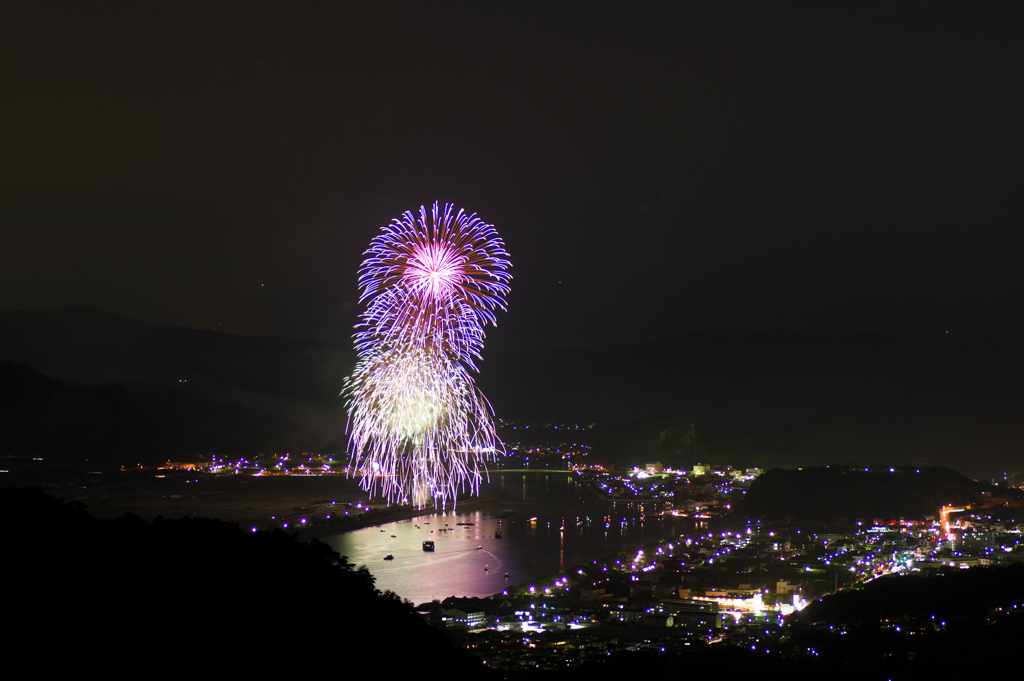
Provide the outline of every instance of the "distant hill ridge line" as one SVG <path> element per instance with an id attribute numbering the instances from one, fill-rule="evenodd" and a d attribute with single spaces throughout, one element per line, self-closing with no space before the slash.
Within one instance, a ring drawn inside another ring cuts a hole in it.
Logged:
<path id="1" fill-rule="evenodd" d="M 990 336 L 944 340 L 865 334 L 812 335 L 787 330 L 707 330 L 603 348 L 486 353 L 477 382 L 501 419 L 521 421 L 599 423 L 594 437 L 656 414 L 671 414 L 718 436 L 702 440 L 711 454 L 756 460 L 780 456 L 817 462 L 899 454 L 904 461 L 931 452 L 930 460 L 964 471 L 963 460 L 993 456 L 1009 465 L 1017 455 L 1024 384 L 1024 339 Z M 345 414 L 340 389 L 356 360 L 349 337 L 328 341 L 262 336 L 243 336 L 139 321 L 93 308 L 74 307 L 48 311 L 0 311 L 0 359 L 31 367 L 61 384 L 97 387 L 139 381 L 178 389 L 184 380 L 190 392 L 168 392 L 166 409 L 178 412 L 181 424 L 164 423 L 161 432 L 188 428 L 189 415 L 209 409 L 236 423 L 255 421 L 254 429 L 278 442 L 301 440 L 312 446 L 343 447 Z M 673 455 L 646 445 L 635 456 Z"/>

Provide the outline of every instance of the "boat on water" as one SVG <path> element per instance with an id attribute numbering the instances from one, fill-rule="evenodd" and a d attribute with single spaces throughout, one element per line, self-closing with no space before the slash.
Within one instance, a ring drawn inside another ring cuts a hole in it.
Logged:
<path id="1" fill-rule="evenodd" d="M 433 540 L 426 540 L 422 542 L 422 547 L 424 551 L 435 551 L 435 545 Z"/>

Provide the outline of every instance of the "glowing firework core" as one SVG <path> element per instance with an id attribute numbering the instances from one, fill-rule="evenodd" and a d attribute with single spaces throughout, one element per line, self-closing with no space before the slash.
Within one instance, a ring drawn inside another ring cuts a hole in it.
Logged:
<path id="1" fill-rule="evenodd" d="M 408 499 L 421 508 L 431 498 L 437 506 L 455 500 L 460 489 L 477 494 L 487 460 L 503 450 L 495 432 L 490 406 L 476 387 L 469 370 L 477 370 L 472 359 L 480 357 L 486 324 L 494 322 L 494 309 L 504 309 L 510 276 L 508 254 L 492 226 L 447 204 L 441 211 L 435 202 L 430 214 L 421 206 L 418 218 L 409 211 L 386 227 L 373 241 L 358 275 L 363 301 L 369 301 L 354 338 L 359 361 L 345 388 L 349 415 L 350 468 L 362 476 L 361 485 L 372 495 L 379 491 L 391 501 Z"/>
<path id="2" fill-rule="evenodd" d="M 432 244 L 417 246 L 414 250 L 408 266 L 408 276 L 413 290 L 425 298 L 447 300 L 453 296 L 463 271 L 460 260 L 454 252 L 443 246 Z"/>

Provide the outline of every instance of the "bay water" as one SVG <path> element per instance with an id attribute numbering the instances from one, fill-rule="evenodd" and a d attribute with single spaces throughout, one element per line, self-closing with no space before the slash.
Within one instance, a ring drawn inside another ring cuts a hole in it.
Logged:
<path id="1" fill-rule="evenodd" d="M 625 551 L 632 556 L 643 545 L 697 535 L 704 529 L 701 520 L 657 516 L 652 502 L 613 502 L 598 495 L 564 472 L 529 472 L 492 472 L 480 498 L 462 498 L 455 512 L 438 512 L 321 539 L 354 564 L 368 566 L 380 590 L 389 590 L 417 604 L 450 596 L 490 597 L 510 587 L 546 577 Z M 434 541 L 434 551 L 423 550 L 424 540 Z"/>

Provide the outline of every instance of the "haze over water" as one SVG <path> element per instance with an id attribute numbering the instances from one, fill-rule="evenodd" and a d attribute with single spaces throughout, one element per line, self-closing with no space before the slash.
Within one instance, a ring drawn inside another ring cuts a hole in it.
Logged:
<path id="1" fill-rule="evenodd" d="M 456 513 L 434 513 L 322 539 L 355 565 L 366 565 L 376 578 L 377 588 L 393 591 L 417 604 L 450 596 L 490 597 L 513 585 L 523 583 L 623 551 L 631 553 L 646 544 L 707 531 L 691 518 L 646 518 L 641 504 L 605 501 L 563 473 L 541 472 L 525 473 L 491 473 L 491 484 L 485 488 L 485 501 L 462 500 Z M 435 552 L 422 551 L 423 540 L 435 540 Z M 494 538 L 500 522 L 503 537 Z M 383 560 L 389 552 L 395 559 Z"/>

